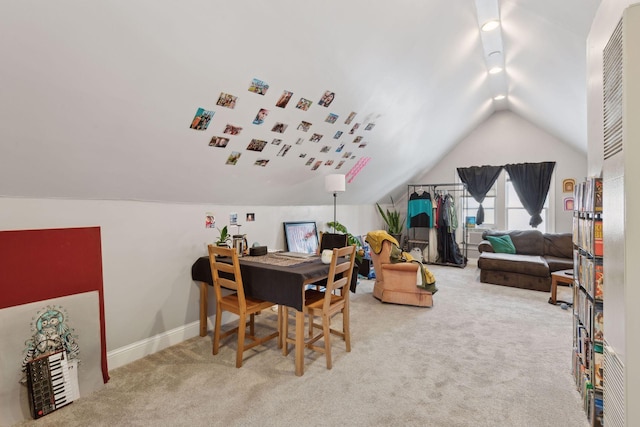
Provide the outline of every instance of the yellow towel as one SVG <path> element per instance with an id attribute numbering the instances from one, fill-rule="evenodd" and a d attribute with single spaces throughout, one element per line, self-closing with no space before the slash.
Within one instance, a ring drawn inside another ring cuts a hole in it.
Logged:
<path id="1" fill-rule="evenodd" d="M 370 246 L 373 251 L 377 254 L 379 254 L 382 248 L 382 243 L 387 240 L 393 243 L 399 247 L 398 241 L 384 230 L 376 230 L 368 232 L 365 240 Z"/>

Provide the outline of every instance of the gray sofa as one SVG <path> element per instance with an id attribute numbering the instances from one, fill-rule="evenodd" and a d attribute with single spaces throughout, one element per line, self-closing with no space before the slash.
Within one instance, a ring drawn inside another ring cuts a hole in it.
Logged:
<path id="1" fill-rule="evenodd" d="M 501 231 L 487 230 L 482 235 L 483 241 L 477 246 L 480 253 L 477 266 L 481 269 L 480 278 L 481 282 L 548 292 L 551 286 L 551 272 L 573 268 L 573 246 L 571 233 L 551 234 L 533 230 Z M 516 249 L 516 254 L 495 253 L 491 244 L 486 238 L 487 235 L 494 236 L 499 236 L 509 234 Z"/>

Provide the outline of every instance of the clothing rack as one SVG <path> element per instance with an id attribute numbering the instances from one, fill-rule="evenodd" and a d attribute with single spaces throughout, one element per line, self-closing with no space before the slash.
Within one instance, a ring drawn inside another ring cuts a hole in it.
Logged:
<path id="1" fill-rule="evenodd" d="M 467 208 L 468 194 L 466 183 L 438 183 L 436 184 L 409 184 L 407 190 L 407 237 L 405 241 L 405 250 L 416 257 L 417 249 L 421 251 L 422 261 L 428 264 L 434 264 L 461 267 L 465 267 L 467 262 L 467 227 L 463 214 Z M 442 222 L 436 229 L 434 220 L 437 212 L 437 203 L 443 200 L 449 196 L 453 201 L 455 216 L 452 220 L 454 227 L 446 227 Z M 411 199 L 414 194 L 418 196 Z"/>

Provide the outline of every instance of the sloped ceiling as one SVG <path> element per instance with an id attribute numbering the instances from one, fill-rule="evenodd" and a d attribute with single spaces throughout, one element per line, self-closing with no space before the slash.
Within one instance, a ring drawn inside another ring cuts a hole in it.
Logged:
<path id="1" fill-rule="evenodd" d="M 339 198 L 345 204 L 372 204 L 427 171 L 457 143 L 497 109 L 508 108 L 562 140 L 586 152 L 586 37 L 599 0 L 494 0 L 501 14 L 508 99 L 501 105 L 493 101 L 474 0 L 321 1 L 273 0 L 268 2 L 203 0 L 102 2 L 25 0 L 0 3 L 0 196 L 49 197 L 259 205 L 311 205 L 332 203 L 324 189 L 324 175 L 351 172 L 366 163 Z M 198 108 L 215 112 L 206 130 L 189 129 Z M 216 105 L 221 92 L 237 96 L 234 109 Z M 253 78 L 270 85 L 264 96 L 248 91 Z M 286 109 L 274 106 L 285 90 L 294 92 Z M 262 152 L 246 150 L 252 139 L 268 141 Z M 336 94 L 328 108 L 317 104 L 326 90 Z M 251 123 L 261 107 L 270 111 L 262 125 Z M 226 148 L 208 146 L 215 136 L 229 137 Z M 295 107 L 301 97 L 313 101 L 307 112 Z M 239 135 L 224 135 L 227 124 L 244 128 Z M 282 135 L 271 130 L 276 122 L 289 125 Z M 235 166 L 225 164 L 234 151 L 241 154 Z M 307 132 L 297 129 L 302 120 L 312 124 Z M 312 158 L 323 163 L 315 171 L 307 162 Z M 350 112 L 358 113 L 351 124 L 344 124 Z M 326 122 L 329 113 L 339 115 L 335 123 Z M 315 132 L 323 137 L 318 143 L 309 140 Z M 360 123 L 359 129 L 350 134 L 353 124 Z M 260 160 L 268 160 L 266 166 L 255 165 Z"/>

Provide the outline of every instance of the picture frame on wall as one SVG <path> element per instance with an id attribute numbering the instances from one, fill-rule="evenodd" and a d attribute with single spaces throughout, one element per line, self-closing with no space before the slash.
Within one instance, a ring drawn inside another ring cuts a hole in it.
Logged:
<path id="1" fill-rule="evenodd" d="M 575 184 L 575 179 L 571 178 L 568 178 L 563 180 L 563 192 L 566 193 L 572 193 L 574 192 Z"/>
<path id="2" fill-rule="evenodd" d="M 573 211 L 574 209 L 574 198 L 572 197 L 568 197 L 564 198 L 564 210 L 567 211 Z"/>

